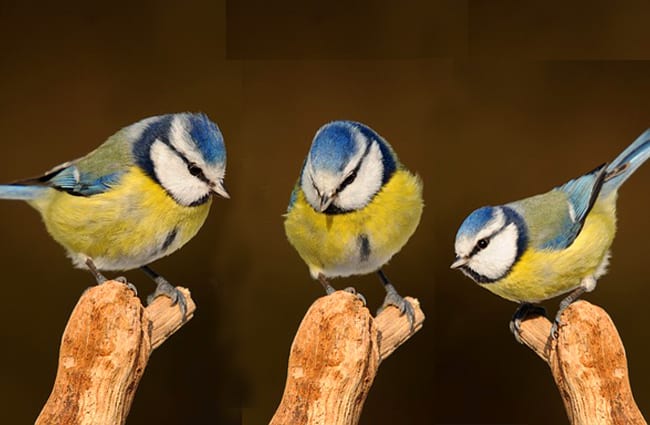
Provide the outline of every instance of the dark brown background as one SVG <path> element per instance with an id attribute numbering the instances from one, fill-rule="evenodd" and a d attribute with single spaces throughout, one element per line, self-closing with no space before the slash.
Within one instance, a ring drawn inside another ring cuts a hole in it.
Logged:
<path id="1" fill-rule="evenodd" d="M 203 110 L 222 127 L 228 150 L 227 184 L 233 199 L 217 201 L 202 232 L 181 251 L 154 266 L 172 281 L 189 286 L 200 309 L 194 319 L 154 354 L 139 389 L 128 424 L 266 424 L 281 397 L 290 342 L 302 316 L 321 290 L 283 236 L 282 215 L 315 130 L 330 119 L 355 119 L 369 124 L 391 142 L 403 162 L 424 179 L 426 207 L 419 230 L 385 270 L 402 293 L 420 298 L 427 317 L 425 328 L 382 365 L 365 407 L 362 424 L 455 423 L 566 423 L 563 407 L 545 364 L 511 338 L 506 326 L 516 305 L 495 297 L 448 267 L 453 258 L 453 240 L 458 225 L 472 209 L 487 204 L 498 204 L 542 192 L 611 159 L 650 124 L 650 31 L 647 2 L 544 3 L 542 7 L 516 1 L 486 1 L 388 2 L 269 2 L 249 0 L 224 3 L 161 2 L 36 5 L 0 4 L 0 125 L 1 137 L 0 182 L 30 176 L 91 150 L 119 128 L 153 114 Z M 71 268 L 60 247 L 48 238 L 37 214 L 21 203 L 0 204 L 1 266 L 4 279 L 0 360 L 0 408 L 7 423 L 32 423 L 49 393 L 54 377 L 59 339 L 71 309 L 92 277 Z M 635 396 L 642 410 L 650 411 L 650 329 L 648 261 L 650 165 L 628 181 L 619 199 L 620 226 L 610 272 L 587 299 L 608 308 L 626 344 Z M 374 275 L 335 281 L 338 287 L 354 285 L 366 295 L 373 310 L 381 302 L 382 290 Z M 126 274 L 145 294 L 154 287 L 139 272 Z M 545 304 L 554 312 L 557 300 Z"/>

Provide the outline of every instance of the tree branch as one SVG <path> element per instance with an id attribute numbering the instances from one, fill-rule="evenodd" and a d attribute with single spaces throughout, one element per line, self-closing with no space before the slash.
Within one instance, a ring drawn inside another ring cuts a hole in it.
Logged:
<path id="1" fill-rule="evenodd" d="M 123 424 L 129 412 L 139 381 L 142 376 L 151 352 L 160 345 L 183 324 L 178 306 L 172 305 L 167 297 L 158 297 L 145 309 L 131 290 L 124 284 L 112 280 L 87 290 L 81 297 L 71 315 L 62 338 L 57 374 L 51 395 L 36 421 L 36 425 L 55 424 Z M 188 309 L 186 321 L 192 317 L 196 307 L 186 289 L 180 288 L 186 298 Z"/>
<path id="2" fill-rule="evenodd" d="M 316 424 L 339 425 L 357 424 L 366 398 L 378 369 L 379 364 L 422 327 L 424 315 L 416 299 L 406 298 L 415 308 L 415 322 L 412 330 L 407 319 L 394 307 L 386 308 L 376 319 L 372 318 L 368 310 L 355 295 L 341 290 L 316 300 L 304 317 L 292 344 L 288 368 L 288 374 L 283 397 L 270 424 Z"/>
<path id="3" fill-rule="evenodd" d="M 630 425 L 646 423 L 634 400 L 630 387 L 627 364 L 624 347 L 612 320 L 604 310 L 585 301 L 579 301 L 570 305 L 563 313 L 558 338 L 553 340 L 550 336 L 551 324 L 545 317 L 536 316 L 522 322 L 520 338 L 529 347 L 549 365 L 557 386 L 563 399 L 568 416 L 572 424 L 619 424 Z"/>

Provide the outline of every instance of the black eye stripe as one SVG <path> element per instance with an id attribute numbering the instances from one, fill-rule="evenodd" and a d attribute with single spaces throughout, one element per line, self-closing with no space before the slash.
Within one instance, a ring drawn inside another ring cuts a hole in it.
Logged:
<path id="1" fill-rule="evenodd" d="M 191 162 L 174 146 L 167 140 L 160 140 L 164 143 L 185 163 L 188 168 L 189 171 L 190 167 L 194 166 L 200 169 L 195 163 Z"/>
<path id="2" fill-rule="evenodd" d="M 185 163 L 187 167 L 188 171 L 191 175 L 196 177 L 205 183 L 209 185 L 211 184 L 210 180 L 206 177 L 202 169 L 195 163 L 191 162 L 177 149 L 172 144 L 165 140 L 164 143 Z"/>
<path id="3" fill-rule="evenodd" d="M 469 255 L 470 258 L 477 254 L 477 253 L 481 251 L 481 249 L 479 249 L 477 245 L 475 245 Z"/>
<path id="4" fill-rule="evenodd" d="M 364 152 L 362 156 L 355 167 L 352 171 L 339 186 L 336 191 L 338 193 L 343 190 L 352 183 L 353 183 L 357 176 L 361 166 L 363 162 L 369 154 L 373 142 L 368 143 Z"/>
<path id="5" fill-rule="evenodd" d="M 499 234 L 508 227 L 509 223 L 505 223 L 507 224 L 493 233 L 487 236 L 482 238 L 477 241 L 469 255 L 469 258 L 473 256 L 484 249 L 488 246 L 493 237 L 497 236 Z"/>
<path id="6" fill-rule="evenodd" d="M 188 170 L 191 175 L 196 176 L 198 177 L 203 175 L 203 171 L 197 164 L 193 163 L 189 163 L 188 166 Z"/>
<path id="7" fill-rule="evenodd" d="M 337 193 L 342 191 L 343 190 L 352 183 L 353 183 L 357 176 L 358 169 L 360 168 L 360 163 L 346 178 L 339 186 L 337 189 Z"/>
<path id="8" fill-rule="evenodd" d="M 211 185 L 211 184 L 210 180 L 206 177 L 202 170 L 198 167 L 195 167 L 198 169 L 198 173 L 197 174 L 193 174 L 191 170 L 188 170 L 190 173 L 191 174 L 200 180 L 209 185 Z"/>
<path id="9" fill-rule="evenodd" d="M 210 186 L 210 181 L 205 175 L 201 167 L 195 163 L 191 162 L 184 157 L 181 153 L 175 150 L 180 158 L 184 161 L 187 167 L 188 172 L 193 176 L 197 178 Z"/>

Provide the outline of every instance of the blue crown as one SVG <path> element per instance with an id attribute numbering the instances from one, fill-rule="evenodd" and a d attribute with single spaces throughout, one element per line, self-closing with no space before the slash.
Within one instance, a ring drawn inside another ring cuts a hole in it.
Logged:
<path id="1" fill-rule="evenodd" d="M 354 139 L 354 134 L 356 126 L 352 122 L 346 121 L 335 121 L 324 125 L 319 129 L 313 141 L 310 153 L 311 162 L 315 168 L 326 170 L 333 172 L 341 172 L 354 154 L 357 152 L 357 146 Z"/>
<path id="2" fill-rule="evenodd" d="M 190 125 L 190 134 L 202 153 L 206 161 L 211 164 L 222 163 L 226 162 L 226 152 L 223 137 L 217 125 L 211 121 L 205 114 L 186 114 Z"/>
<path id="3" fill-rule="evenodd" d="M 474 211 L 464 220 L 457 233 L 457 238 L 464 236 L 472 236 L 477 234 L 487 223 L 493 219 L 495 210 L 494 207 L 486 206 L 488 207 L 482 207 Z"/>

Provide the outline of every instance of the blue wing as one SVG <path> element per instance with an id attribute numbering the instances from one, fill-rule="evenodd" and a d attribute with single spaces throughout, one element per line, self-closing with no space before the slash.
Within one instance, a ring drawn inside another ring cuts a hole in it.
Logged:
<path id="1" fill-rule="evenodd" d="M 563 211 L 554 211 L 555 216 L 560 218 L 556 228 L 551 237 L 546 237 L 539 241 L 540 247 L 550 249 L 562 249 L 571 245 L 582 229 L 585 220 L 599 195 L 605 196 L 614 191 L 642 164 L 650 157 L 650 128 L 642 134 L 615 159 L 609 165 L 605 164 L 592 171 L 557 188 L 553 192 L 559 192 L 566 197 L 566 207 L 557 204 Z"/>
<path id="2" fill-rule="evenodd" d="M 566 196 L 566 207 L 559 206 L 566 211 L 561 214 L 558 231 L 551 237 L 541 243 L 541 248 L 546 249 L 563 249 L 571 245 L 582 229 L 586 218 L 593 206 L 600 193 L 604 180 L 607 175 L 606 164 L 604 164 L 594 170 L 553 190 Z"/>
<path id="3" fill-rule="evenodd" d="M 78 167 L 72 163 L 66 163 L 56 168 L 40 177 L 18 181 L 11 184 L 17 186 L 46 186 L 78 196 L 90 196 L 102 193 L 110 189 L 122 176 L 123 172 L 121 171 L 99 176 L 89 173 L 80 171 Z"/>

